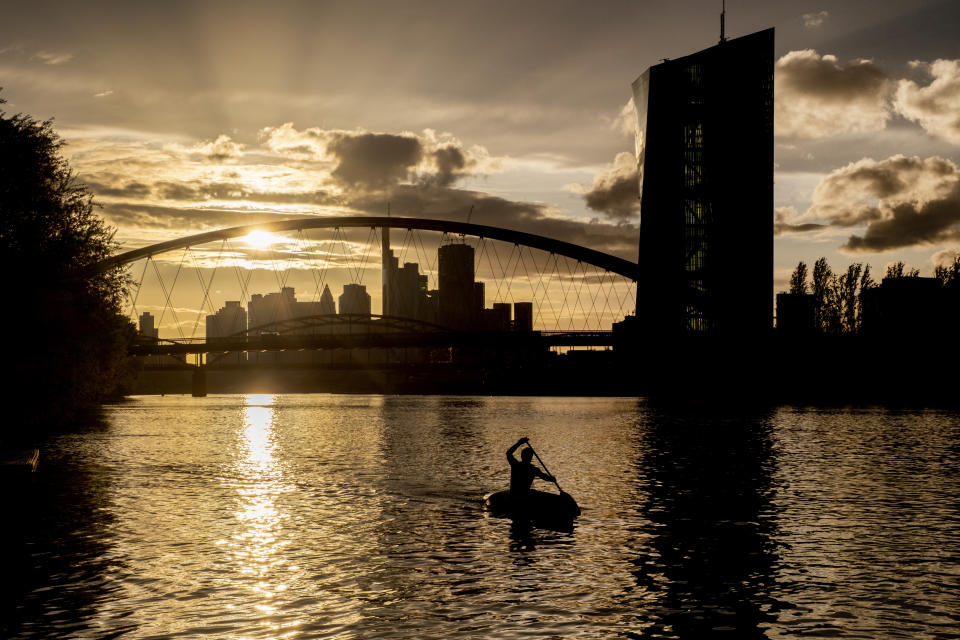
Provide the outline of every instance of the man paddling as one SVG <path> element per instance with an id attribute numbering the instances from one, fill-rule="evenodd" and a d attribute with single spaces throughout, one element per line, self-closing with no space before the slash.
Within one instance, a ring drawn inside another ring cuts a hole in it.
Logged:
<path id="1" fill-rule="evenodd" d="M 521 460 L 517 460 L 513 454 L 518 447 L 528 443 L 528 438 L 523 437 L 507 450 L 506 455 L 511 468 L 510 489 L 511 496 L 522 497 L 528 496 L 533 480 L 538 477 L 548 482 L 556 482 L 554 477 L 542 471 L 531 463 L 534 453 L 532 448 L 528 447 L 521 452 Z"/>

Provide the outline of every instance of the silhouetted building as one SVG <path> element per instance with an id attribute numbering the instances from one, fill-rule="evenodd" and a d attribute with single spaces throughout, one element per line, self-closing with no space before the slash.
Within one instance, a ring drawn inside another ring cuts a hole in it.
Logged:
<path id="1" fill-rule="evenodd" d="M 494 303 L 490 309 L 483 309 L 482 314 L 482 328 L 487 331 L 508 331 L 511 327 L 511 305 L 508 303 Z"/>
<path id="2" fill-rule="evenodd" d="M 773 99 L 774 29 L 769 29 L 725 42 L 697 53 L 650 67 L 632 85 L 638 120 L 637 149 L 641 207 L 640 260 L 641 274 L 637 295 L 637 312 L 647 329 L 660 334 L 697 333 L 745 333 L 752 336 L 771 328 L 773 253 Z"/>
<path id="3" fill-rule="evenodd" d="M 247 327 L 247 314 L 239 301 L 228 301 L 214 314 L 206 315 L 206 337 L 207 343 L 213 345 L 229 336 L 235 336 L 246 331 Z M 239 351 L 217 355 L 217 362 L 244 362 L 248 359 L 246 352 Z M 211 358 L 208 354 L 208 363 Z"/>
<path id="4" fill-rule="evenodd" d="M 396 275 L 396 295 L 392 315 L 420 320 L 429 320 L 427 301 L 427 276 L 419 273 L 419 265 L 415 263 L 405 263 L 403 267 L 398 269 Z"/>
<path id="5" fill-rule="evenodd" d="M 790 334 L 806 334 L 814 332 L 816 328 L 815 317 L 815 297 L 811 294 L 796 294 L 781 292 L 776 295 L 776 324 L 778 332 Z"/>
<path id="6" fill-rule="evenodd" d="M 464 243 L 453 243 L 438 247 L 439 320 L 440 325 L 459 330 L 468 329 L 476 324 L 481 307 L 477 306 L 477 292 L 474 280 L 474 248 Z"/>
<path id="7" fill-rule="evenodd" d="M 944 313 L 946 298 L 941 282 L 936 278 L 907 277 L 883 278 L 880 286 L 864 292 L 861 319 L 861 330 L 865 333 L 907 336 L 928 336 L 944 331 L 957 318 L 945 318 Z"/>
<path id="8" fill-rule="evenodd" d="M 279 293 L 259 294 L 253 294 L 248 304 L 248 325 L 255 335 L 259 335 L 261 331 L 259 327 L 285 321 L 294 317 L 294 309 L 296 302 L 294 287 L 283 287 Z M 272 331 L 272 328 L 267 328 L 266 331 Z"/>
<path id="9" fill-rule="evenodd" d="M 206 315 L 206 336 L 208 340 L 240 334 L 247 330 L 247 314 L 241 305 L 241 301 L 228 301 L 214 314 Z"/>
<path id="10" fill-rule="evenodd" d="M 382 291 L 381 314 L 387 316 L 399 316 L 400 299 L 398 271 L 398 259 L 393 254 L 390 241 L 390 226 L 383 225 L 381 232 L 382 236 L 381 242 L 382 260 Z"/>
<path id="11" fill-rule="evenodd" d="M 324 315 L 334 315 L 336 312 L 336 306 L 331 292 L 328 285 L 325 284 L 319 303 L 319 314 Z"/>
<path id="12" fill-rule="evenodd" d="M 518 331 L 533 331 L 533 302 L 514 302 L 513 307 L 514 315 L 513 328 Z"/>
<path id="13" fill-rule="evenodd" d="M 370 316 L 371 312 L 371 296 L 367 293 L 365 285 L 355 284 L 344 284 L 343 291 L 339 298 L 339 304 L 340 314 L 357 314 Z"/>
<path id="14" fill-rule="evenodd" d="M 149 338 L 158 339 L 158 327 L 155 326 L 155 317 L 149 312 L 143 312 L 139 317 L 139 335 Z"/>

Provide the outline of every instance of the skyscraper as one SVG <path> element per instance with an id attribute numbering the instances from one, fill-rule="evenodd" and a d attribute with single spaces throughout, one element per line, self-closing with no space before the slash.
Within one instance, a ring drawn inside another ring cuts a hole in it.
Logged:
<path id="1" fill-rule="evenodd" d="M 334 300 L 328 284 L 325 284 L 319 303 L 319 315 L 332 315 L 336 313 L 336 309 Z"/>
<path id="2" fill-rule="evenodd" d="M 474 282 L 474 249 L 469 244 L 453 243 L 438 247 L 439 323 L 450 328 L 460 330 L 471 328 L 478 320 L 480 308 L 477 307 L 477 294 Z"/>
<path id="3" fill-rule="evenodd" d="M 340 314 L 357 314 L 370 316 L 371 310 L 371 296 L 367 293 L 365 285 L 357 284 L 345 284 L 343 287 L 343 292 L 339 298 L 339 305 Z"/>
<path id="4" fill-rule="evenodd" d="M 143 312 L 139 317 L 139 334 L 142 336 L 156 339 L 158 336 L 158 327 L 155 327 L 155 317 L 149 312 Z"/>
<path id="5" fill-rule="evenodd" d="M 641 202 L 641 221 L 637 315 L 646 330 L 664 334 L 751 334 L 771 328 L 773 284 L 773 28 L 719 44 L 694 54 L 650 67 L 632 85 L 638 121 L 637 152 Z"/>

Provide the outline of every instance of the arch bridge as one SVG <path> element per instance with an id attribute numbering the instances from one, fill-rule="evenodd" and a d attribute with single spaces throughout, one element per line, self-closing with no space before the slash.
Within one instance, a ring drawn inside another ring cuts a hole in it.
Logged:
<path id="1" fill-rule="evenodd" d="M 117 254 L 96 265 L 98 271 L 127 267 L 135 284 L 129 297 L 131 319 L 142 320 L 144 311 L 155 323 L 156 334 L 141 325 L 141 337 L 133 351 L 137 355 L 194 357 L 197 365 L 222 360 L 224 354 L 240 352 L 457 347 L 505 347 L 520 344 L 549 348 L 610 346 L 612 325 L 636 310 L 637 262 L 546 236 L 491 226 L 445 220 L 383 216 L 336 216 L 299 218 L 232 227 L 174 239 Z M 357 311 L 345 307 L 350 301 L 348 291 L 366 300 L 367 307 Z M 336 286 L 344 286 L 338 313 L 329 309 Z M 391 240 L 390 230 L 402 231 L 402 238 Z M 450 244 L 464 245 L 465 249 L 443 250 Z M 310 293 L 308 302 L 302 299 L 304 288 Z M 457 311 L 460 307 L 472 309 L 468 315 Z"/>

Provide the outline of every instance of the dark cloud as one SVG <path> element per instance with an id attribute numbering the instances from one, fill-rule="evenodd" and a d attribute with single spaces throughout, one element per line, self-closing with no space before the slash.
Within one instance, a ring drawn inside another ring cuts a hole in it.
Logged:
<path id="1" fill-rule="evenodd" d="M 777 236 L 793 233 L 802 233 L 822 230 L 828 226 L 818 223 L 802 222 L 797 220 L 799 215 L 793 207 L 783 207 L 776 210 L 774 216 L 774 235 Z"/>
<path id="2" fill-rule="evenodd" d="M 593 185 L 582 193 L 587 206 L 593 210 L 602 213 L 615 222 L 626 222 L 640 213 L 639 189 L 636 162 L 632 154 L 624 152 L 617 155 L 612 168 L 601 172 L 595 176 Z"/>
<path id="3" fill-rule="evenodd" d="M 413 136 L 375 133 L 351 134 L 335 133 L 326 148 L 336 159 L 338 163 L 332 174 L 334 178 L 348 186 L 366 188 L 381 188 L 407 179 L 421 159 L 423 150 L 420 141 Z"/>
<path id="4" fill-rule="evenodd" d="M 873 252 L 953 240 L 960 237 L 960 167 L 950 160 L 937 157 L 926 158 L 894 156 L 880 161 L 865 159 L 836 170 L 824 178 L 814 191 L 812 204 L 799 222 L 808 223 L 812 220 L 821 220 L 835 227 L 866 225 L 863 235 L 851 235 L 842 248 L 855 252 Z"/>
<path id="5" fill-rule="evenodd" d="M 447 145 L 435 149 L 432 153 L 433 159 L 436 166 L 436 173 L 433 180 L 437 186 L 449 186 L 459 177 L 463 174 L 468 165 L 466 157 L 462 150 L 452 145 Z"/>
<path id="6" fill-rule="evenodd" d="M 883 219 L 869 223 L 863 236 L 851 236 L 843 248 L 853 252 L 875 252 L 941 242 L 950 242 L 960 240 L 960 183 L 955 183 L 953 189 L 938 199 L 925 202 L 901 202 L 887 208 Z"/>

